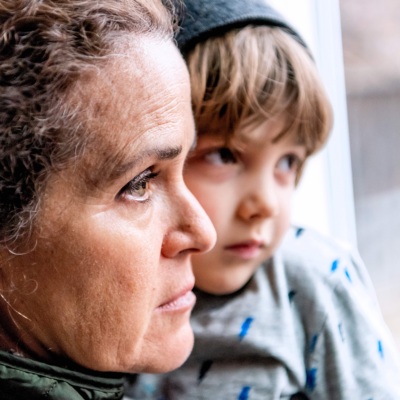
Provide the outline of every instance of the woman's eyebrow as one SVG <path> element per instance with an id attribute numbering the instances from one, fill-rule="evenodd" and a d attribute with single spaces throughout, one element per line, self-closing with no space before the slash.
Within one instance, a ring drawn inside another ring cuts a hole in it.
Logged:
<path id="1" fill-rule="evenodd" d="M 85 176 L 84 180 L 86 185 L 90 188 L 98 188 L 103 185 L 107 185 L 108 183 L 118 179 L 126 174 L 136 166 L 141 164 L 145 159 L 150 158 L 152 163 L 159 161 L 168 160 L 176 158 L 183 150 L 182 146 L 173 146 L 175 147 L 158 148 L 156 147 L 147 149 L 135 154 L 134 160 L 126 161 L 128 157 L 123 157 L 115 155 L 113 156 L 110 154 L 99 167 L 95 168 L 93 165 L 85 169 L 84 176 Z"/>
<path id="2" fill-rule="evenodd" d="M 110 179 L 114 180 L 118 178 L 126 173 L 137 165 L 143 162 L 144 159 L 149 158 L 154 158 L 155 154 L 155 161 L 171 160 L 175 158 L 180 155 L 183 149 L 182 146 L 176 146 L 172 147 L 162 148 L 157 148 L 157 147 L 144 150 L 143 152 L 139 152 L 139 154 L 135 154 L 135 159 L 131 161 L 117 165 L 116 168 L 110 168 Z"/>
<path id="3" fill-rule="evenodd" d="M 165 149 L 155 149 L 155 153 L 157 154 L 157 158 L 160 160 L 166 160 L 176 158 L 182 151 L 182 146 L 178 146 L 176 147 L 172 147 Z M 149 151 L 148 153 L 147 151 L 147 155 L 151 155 L 153 151 Z"/>

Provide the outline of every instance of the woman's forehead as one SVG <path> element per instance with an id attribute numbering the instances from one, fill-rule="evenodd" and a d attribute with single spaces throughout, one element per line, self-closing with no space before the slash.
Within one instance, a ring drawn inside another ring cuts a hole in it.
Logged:
<path id="1" fill-rule="evenodd" d="M 187 71 L 182 59 L 172 42 L 150 39 L 143 39 L 142 47 L 146 47 L 146 52 L 139 49 L 130 50 L 125 54 L 120 54 L 100 69 L 88 80 L 80 86 L 74 97 L 83 113 L 84 122 L 87 134 L 86 145 L 85 170 L 91 174 L 94 182 L 120 169 L 119 166 L 132 162 L 132 154 L 138 159 L 154 144 L 163 142 L 163 136 L 172 130 L 185 131 L 193 134 L 193 123 L 190 105 L 190 89 Z"/>

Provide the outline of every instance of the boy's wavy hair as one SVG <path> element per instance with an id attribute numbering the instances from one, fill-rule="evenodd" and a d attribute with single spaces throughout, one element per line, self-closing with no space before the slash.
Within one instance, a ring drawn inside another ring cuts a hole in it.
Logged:
<path id="1" fill-rule="evenodd" d="M 193 108 L 198 134 L 211 134 L 224 135 L 227 141 L 239 130 L 262 122 L 270 118 L 283 114 L 287 122 L 281 136 L 289 132 L 296 132 L 299 142 L 307 147 L 307 155 L 314 153 L 326 142 L 332 123 L 332 115 L 331 106 L 317 72 L 316 67 L 307 49 L 282 28 L 276 27 L 250 25 L 246 27 L 232 30 L 223 36 L 211 38 L 196 45 L 194 49 L 187 54 L 186 58 L 191 78 Z"/>
<path id="2" fill-rule="evenodd" d="M 163 38 L 172 38 L 177 17 L 173 0 L 0 0 L 0 246 L 7 246 L 18 241 L 30 232 L 48 176 L 53 171 L 61 168 L 81 154 L 85 145 L 84 120 L 83 111 L 73 107 L 68 100 L 79 80 L 92 68 L 101 65 L 122 37 L 129 34 L 146 35 Z"/>

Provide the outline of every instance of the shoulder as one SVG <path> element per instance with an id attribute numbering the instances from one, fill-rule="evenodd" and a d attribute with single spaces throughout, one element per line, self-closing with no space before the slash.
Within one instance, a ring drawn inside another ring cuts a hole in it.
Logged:
<path id="1" fill-rule="evenodd" d="M 347 245 L 308 229 L 293 228 L 286 237 L 275 257 L 276 268 L 280 267 L 292 292 L 292 309 L 306 335 L 307 390 L 327 394 L 322 390 L 336 380 L 337 383 L 332 391 L 336 398 L 349 398 L 349 393 L 361 393 L 368 398 L 378 393 L 385 393 L 390 400 L 399 389 L 398 378 L 399 365 L 397 351 L 382 316 L 369 275 L 357 252 Z"/>
<path id="2" fill-rule="evenodd" d="M 287 261 L 291 260 L 305 262 L 314 264 L 324 262 L 334 261 L 338 259 L 349 258 L 360 258 L 356 254 L 355 250 L 348 244 L 335 239 L 334 237 L 327 236 L 312 229 L 292 226 L 287 233 L 280 247 L 279 252 L 284 256 Z"/>
<path id="3" fill-rule="evenodd" d="M 339 285 L 345 285 L 350 288 L 349 284 L 359 285 L 363 286 L 366 290 L 373 292 L 373 288 L 367 271 L 357 251 L 348 244 L 344 243 L 320 233 L 314 230 L 297 227 L 292 227 L 287 234 L 275 257 L 277 263 L 282 264 L 286 275 L 290 279 L 312 284 L 322 284 L 327 285 L 333 288 Z"/>
<path id="4" fill-rule="evenodd" d="M 285 238 L 280 248 L 274 257 L 275 268 L 279 269 L 285 280 L 292 299 L 292 306 L 302 319 L 303 323 L 312 319 L 314 328 L 326 326 L 327 317 L 331 320 L 343 320 L 356 321 L 362 318 L 370 323 L 377 324 L 382 323 L 380 312 L 374 289 L 368 273 L 356 250 L 345 244 L 310 229 L 292 228 Z M 374 316 L 374 322 L 369 316 Z"/>

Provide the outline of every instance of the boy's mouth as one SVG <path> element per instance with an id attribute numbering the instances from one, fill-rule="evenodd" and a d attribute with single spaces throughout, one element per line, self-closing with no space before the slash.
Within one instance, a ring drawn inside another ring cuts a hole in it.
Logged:
<path id="1" fill-rule="evenodd" d="M 254 240 L 251 240 L 243 242 L 237 243 L 224 247 L 224 249 L 237 256 L 244 259 L 252 259 L 258 257 L 265 248 L 265 243 L 260 241 Z"/>

